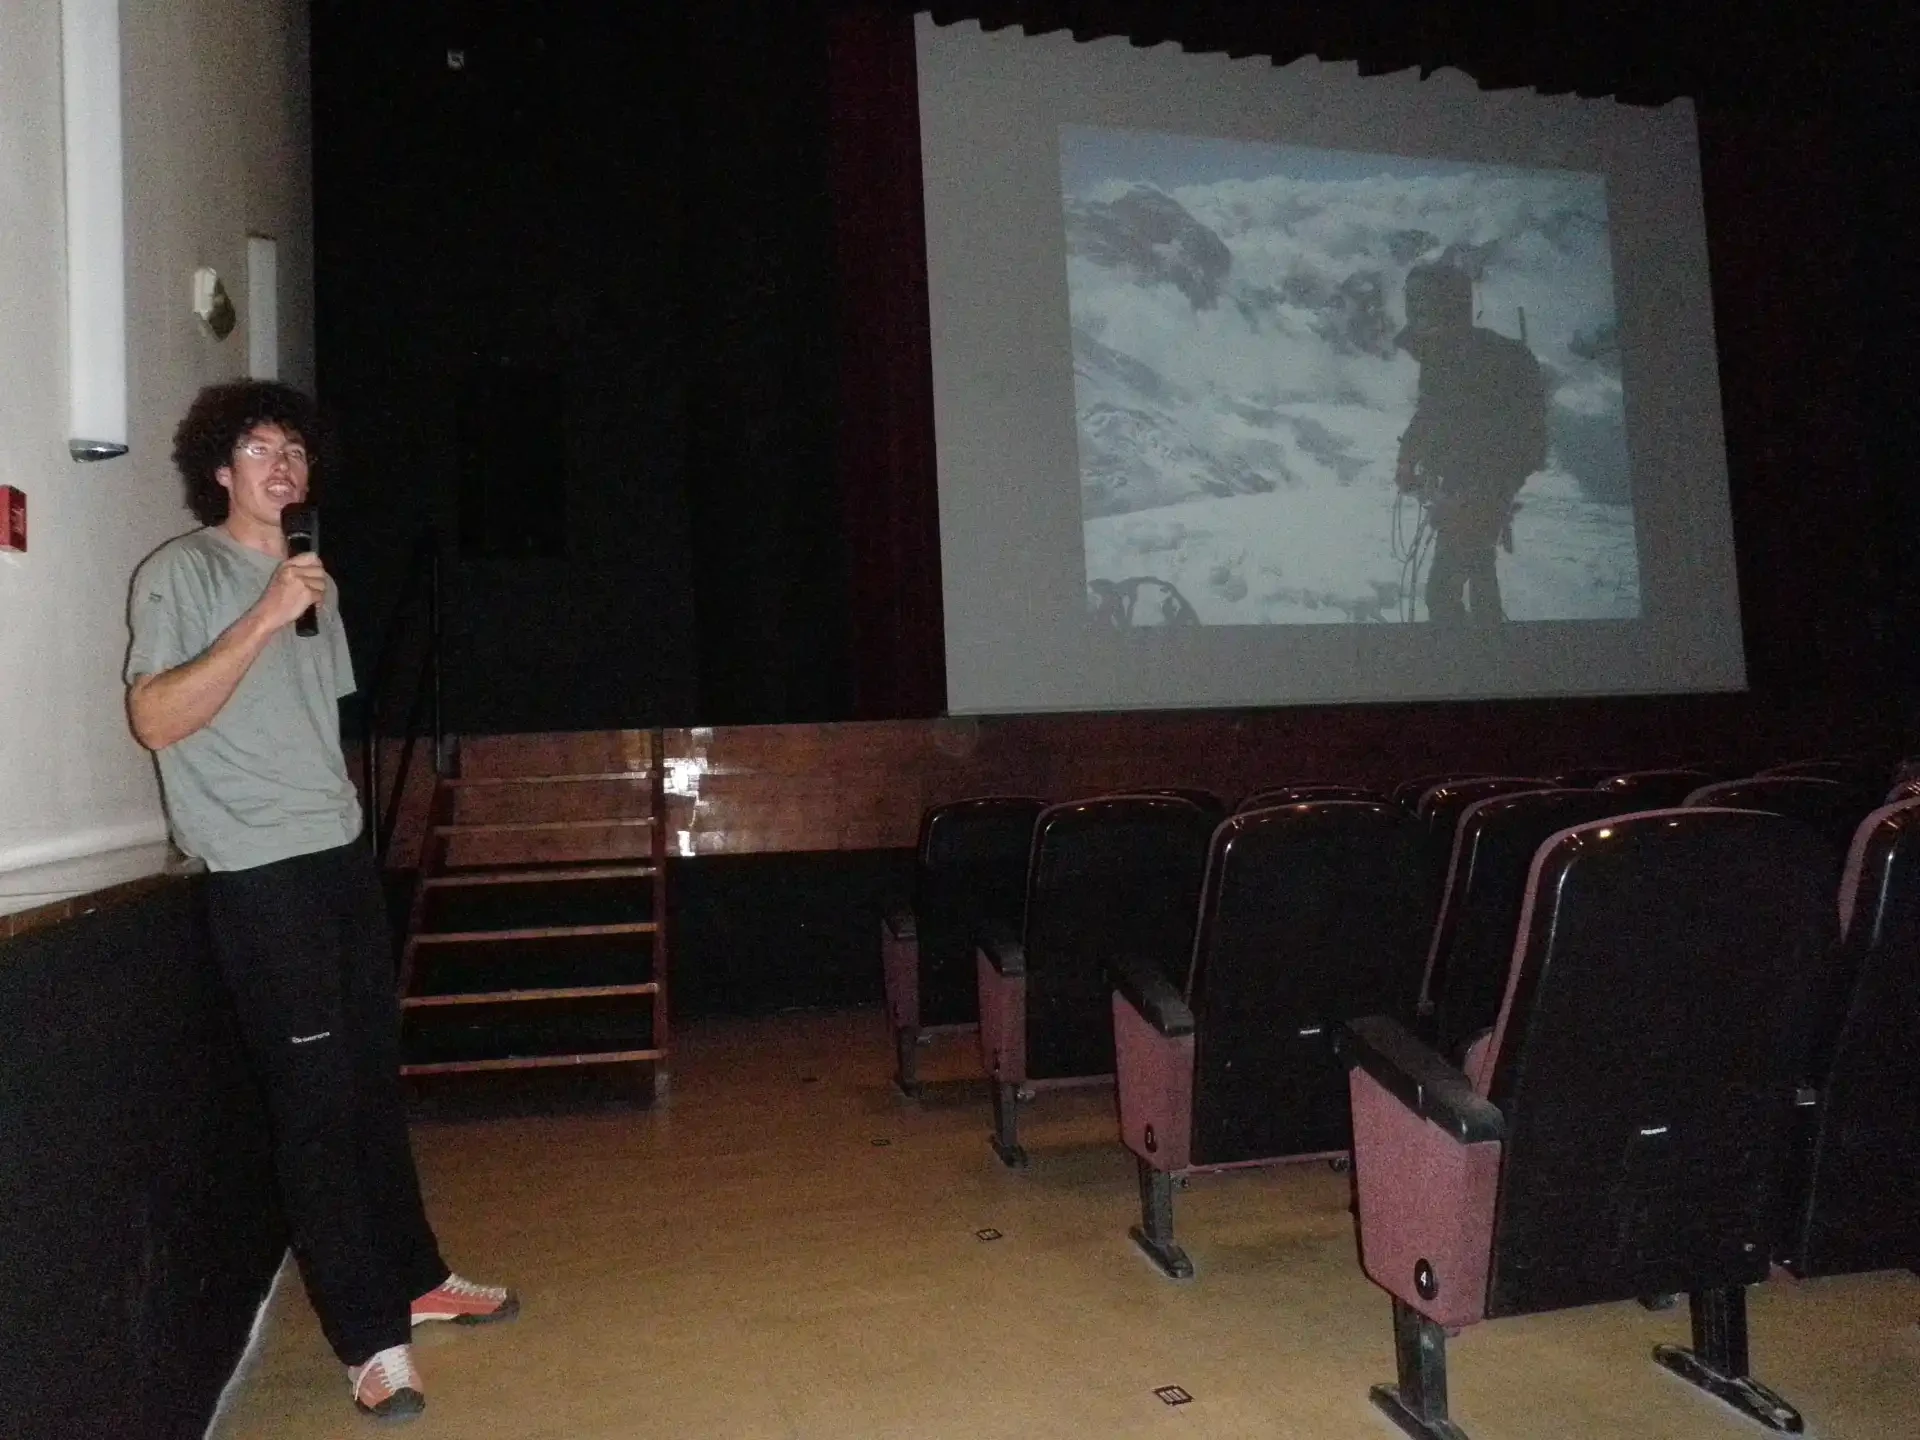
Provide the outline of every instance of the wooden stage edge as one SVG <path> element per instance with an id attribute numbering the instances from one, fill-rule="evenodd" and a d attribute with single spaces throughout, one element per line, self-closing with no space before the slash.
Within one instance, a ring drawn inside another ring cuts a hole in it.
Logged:
<path id="1" fill-rule="evenodd" d="M 1430 703 L 1194 712 L 1169 711 L 665 729 L 669 854 L 678 857 L 911 848 L 924 807 L 968 795 L 1022 792 L 1056 800 L 1138 786 L 1196 784 L 1231 800 L 1253 789 L 1293 781 L 1332 780 L 1387 784 L 1409 776 L 1452 769 L 1530 775 L 1592 763 L 1625 769 L 1692 762 L 1749 770 L 1787 759 L 1871 749 L 1897 753 L 1908 743 L 1890 700 L 1860 696 L 1784 699 L 1741 693 L 1699 696 Z M 592 770 L 610 753 L 644 753 L 643 731 L 487 737 L 484 746 L 489 769 L 527 774 L 551 767 Z M 400 869 L 415 867 L 432 784 L 421 745 L 389 863 Z"/>

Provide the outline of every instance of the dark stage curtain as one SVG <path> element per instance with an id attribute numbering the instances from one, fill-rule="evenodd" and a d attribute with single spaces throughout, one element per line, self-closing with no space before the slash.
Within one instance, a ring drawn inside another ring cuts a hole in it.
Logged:
<path id="1" fill-rule="evenodd" d="M 911 18 L 865 7 L 841 9 L 831 17 L 828 39 L 831 100 L 830 164 L 839 277 L 840 376 L 837 445 L 848 558 L 854 712 L 861 719 L 930 717 L 945 710 L 945 681 L 926 266 L 914 43 Z"/>

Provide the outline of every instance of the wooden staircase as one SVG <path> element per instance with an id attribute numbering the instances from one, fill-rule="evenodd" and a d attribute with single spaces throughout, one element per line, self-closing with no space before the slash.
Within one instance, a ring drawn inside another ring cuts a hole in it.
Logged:
<path id="1" fill-rule="evenodd" d="M 470 737 L 456 745 L 435 784 L 400 969 L 403 1076 L 591 1065 L 649 1065 L 656 1096 L 666 1092 L 669 1055 L 664 764 L 660 731 Z"/>

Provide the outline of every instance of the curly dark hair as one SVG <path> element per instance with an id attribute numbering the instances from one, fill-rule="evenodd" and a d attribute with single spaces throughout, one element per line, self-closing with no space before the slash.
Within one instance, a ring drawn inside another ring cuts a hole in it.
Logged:
<path id="1" fill-rule="evenodd" d="M 273 424 L 302 441 L 316 458 L 323 444 L 322 422 L 315 402 L 301 390 L 276 381 L 244 380 L 209 386 L 199 392 L 174 433 L 173 460 L 185 483 L 189 508 L 203 525 L 218 525 L 228 517 L 229 494 L 216 477 L 217 470 L 232 463 L 234 449 L 242 437 L 259 424 Z"/>

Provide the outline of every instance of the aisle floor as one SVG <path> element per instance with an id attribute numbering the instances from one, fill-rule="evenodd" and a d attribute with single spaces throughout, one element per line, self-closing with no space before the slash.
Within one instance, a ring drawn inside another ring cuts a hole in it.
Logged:
<path id="1" fill-rule="evenodd" d="M 1345 1178 L 1319 1164 L 1205 1177 L 1177 1197 L 1177 1229 L 1199 1272 L 1186 1284 L 1163 1280 L 1125 1237 L 1138 1205 L 1133 1162 L 1115 1143 L 1110 1091 L 1044 1095 L 1022 1115 L 1032 1170 L 1009 1174 L 987 1148 L 988 1111 L 966 1042 L 945 1038 L 926 1054 L 934 1092 L 915 1104 L 889 1086 L 890 1046 L 877 1011 L 701 1024 L 683 1031 L 671 1097 L 658 1108 L 610 1107 L 514 1118 L 430 1120 L 414 1129 L 427 1198 L 449 1260 L 464 1273 L 517 1286 L 525 1312 L 506 1326 L 415 1332 L 429 1409 L 400 1432 L 421 1440 L 1031 1440 L 1035 1437 L 1374 1440 L 1397 1433 L 1366 1401 L 1368 1385 L 1393 1376 L 1388 1305 L 1356 1263 Z M 1453 1416 L 1474 1440 L 1710 1440 L 1766 1434 L 1670 1376 L 1648 1358 L 1655 1342 L 1686 1338 L 1685 1307 L 1657 1315 L 1625 1303 L 1480 1326 L 1450 1344 Z M 1830 1440 L 1911 1440 L 1920 1433 L 1920 1279 L 1902 1272 L 1761 1287 L 1751 1296 L 1755 1372 L 1804 1410 L 1810 1434 Z M 283 1271 L 255 1354 L 212 1433 L 216 1440 L 300 1440 L 384 1433 L 355 1414 L 296 1277 Z M 1153 1391 L 1182 1386 L 1192 1402 L 1170 1408 Z"/>

